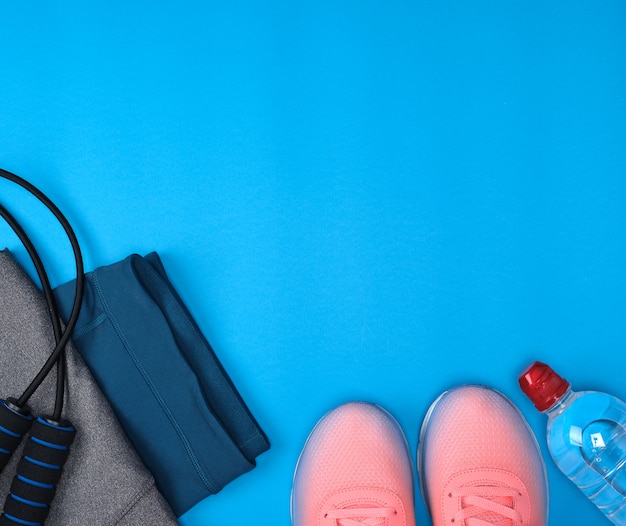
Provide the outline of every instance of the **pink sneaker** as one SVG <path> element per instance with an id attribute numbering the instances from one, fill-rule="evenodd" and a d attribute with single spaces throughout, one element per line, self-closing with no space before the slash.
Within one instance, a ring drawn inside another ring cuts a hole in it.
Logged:
<path id="1" fill-rule="evenodd" d="M 388 413 L 377 406 L 368 403 L 352 402 L 341 406 L 326 414 L 317 424 L 310 435 L 301 454 L 295 472 L 291 503 L 292 522 L 294 526 L 415 526 L 414 509 L 413 470 L 405 438 L 398 424 Z"/>
<path id="2" fill-rule="evenodd" d="M 545 526 L 547 522 L 547 508 L 548 494 L 545 467 L 535 437 L 516 407 L 504 396 L 489 388 L 478 386 L 462 386 L 443 393 L 431 406 L 422 425 L 418 455 L 418 468 L 422 493 L 431 513 L 434 526 L 522 526 Z"/>

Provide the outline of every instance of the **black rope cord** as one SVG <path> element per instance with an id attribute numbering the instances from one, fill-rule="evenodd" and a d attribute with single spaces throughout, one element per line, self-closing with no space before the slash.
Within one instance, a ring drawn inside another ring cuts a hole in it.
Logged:
<path id="1" fill-rule="evenodd" d="M 77 238 L 71 226 L 65 217 L 52 201 L 42 192 L 29 182 L 14 174 L 0 168 L 0 176 L 17 184 L 29 192 L 48 208 L 62 226 L 70 242 L 74 254 L 76 269 L 76 286 L 75 297 L 70 316 L 65 330 L 61 334 L 58 313 L 47 275 L 37 252 L 23 230 L 11 215 L 2 206 L 2 215 L 16 233 L 26 248 L 34 264 L 43 288 L 55 333 L 56 346 L 41 369 L 24 392 L 16 402 L 19 407 L 24 407 L 58 361 L 59 367 L 57 378 L 57 389 L 53 419 L 57 420 L 61 418 L 64 394 L 65 362 L 60 359 L 76 325 L 84 293 L 84 270 L 82 256 Z"/>
<path id="2" fill-rule="evenodd" d="M 47 305 L 54 333 L 55 343 L 58 344 L 62 336 L 60 320 L 56 303 L 47 273 L 39 255 L 32 242 L 17 220 L 0 204 L 0 214 L 14 231 L 26 249 L 34 265 L 42 287 Z M 62 412 L 65 387 L 66 364 L 64 351 L 57 362 L 57 383 L 55 403 L 54 418 L 59 419 Z"/>
<path id="3" fill-rule="evenodd" d="M 17 220 L 0 203 L 0 214 L 14 231 L 26 249 L 34 265 L 42 287 L 51 320 L 56 346 L 39 372 L 19 399 L 9 398 L 0 402 L 0 471 L 4 468 L 12 454 L 26 433 L 30 435 L 26 441 L 22 456 L 17 465 L 10 491 L 6 498 L 0 521 L 0 526 L 14 526 L 20 524 L 43 526 L 56 492 L 56 486 L 61 477 L 76 431 L 70 422 L 61 418 L 64 401 L 66 370 L 66 357 L 65 348 L 77 322 L 84 292 L 84 279 L 82 255 L 75 235 L 69 223 L 60 211 L 44 194 L 31 184 L 12 173 L 0 169 L 0 176 L 23 187 L 45 205 L 61 224 L 72 246 L 76 265 L 76 295 L 66 330 L 62 331 L 58 310 L 47 274 L 37 250 Z M 48 375 L 57 364 L 57 379 L 54 414 L 50 417 L 39 416 L 34 420 L 26 403 Z"/>

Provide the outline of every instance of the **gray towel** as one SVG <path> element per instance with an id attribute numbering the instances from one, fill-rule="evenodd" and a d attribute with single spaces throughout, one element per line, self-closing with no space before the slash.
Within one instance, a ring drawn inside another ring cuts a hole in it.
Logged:
<path id="1" fill-rule="evenodd" d="M 70 344 L 67 350 L 67 386 L 64 416 L 77 428 L 77 434 L 45 526 L 144 526 L 164 526 L 177 524 L 176 518 L 155 486 L 152 476 L 142 463 L 121 428 L 104 396 L 99 389 L 82 359 Z M 47 308 L 43 295 L 11 255 L 6 248 L 0 252 L 0 398 L 19 397 L 39 370 L 54 347 L 54 339 Z M 53 371 L 28 403 L 34 414 L 52 414 L 54 404 L 55 376 Z M 20 446 L 0 477 L 0 502 L 4 503 L 21 451 Z"/>

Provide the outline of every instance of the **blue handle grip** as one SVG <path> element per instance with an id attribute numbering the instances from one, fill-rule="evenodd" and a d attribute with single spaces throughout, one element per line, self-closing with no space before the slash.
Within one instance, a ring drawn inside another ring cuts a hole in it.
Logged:
<path id="1" fill-rule="evenodd" d="M 0 400 L 0 473 L 9 461 L 15 448 L 19 445 L 24 435 L 32 425 L 33 418 L 27 408 L 23 408 L 18 406 L 15 400 L 10 398 L 6 400 Z"/>
<path id="2" fill-rule="evenodd" d="M 0 526 L 42 526 L 47 518 L 56 490 L 56 486 L 61 477 L 64 465 L 69 455 L 69 448 L 75 438 L 76 429 L 68 422 L 59 422 L 39 416 L 32 425 L 31 434 L 26 443 L 11 487 L 11 491 L 5 502 L 3 513 L 0 517 Z"/>

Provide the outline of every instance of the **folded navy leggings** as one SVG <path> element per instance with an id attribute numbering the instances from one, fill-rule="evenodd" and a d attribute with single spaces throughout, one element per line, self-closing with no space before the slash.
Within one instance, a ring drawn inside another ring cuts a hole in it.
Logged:
<path id="1" fill-rule="evenodd" d="M 178 517 L 203 498 L 217 492 L 226 484 L 254 467 L 256 457 L 269 448 L 269 442 L 170 282 L 156 252 L 146 256 L 132 255 L 122 261 L 86 274 L 86 290 L 80 317 L 72 339 L 85 360 L 143 461 L 153 474 L 158 487 Z M 69 314 L 74 296 L 74 281 L 55 289 L 59 306 L 66 318 Z"/>

